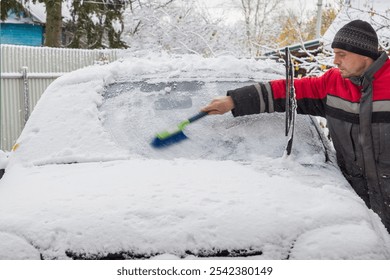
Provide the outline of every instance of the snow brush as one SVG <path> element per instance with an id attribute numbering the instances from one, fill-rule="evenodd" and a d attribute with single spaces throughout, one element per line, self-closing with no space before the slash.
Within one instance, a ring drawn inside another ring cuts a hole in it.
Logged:
<path id="1" fill-rule="evenodd" d="M 204 117 L 209 114 L 206 112 L 199 112 L 199 113 L 185 120 L 178 124 L 176 128 L 171 131 L 166 130 L 156 134 L 156 136 L 152 142 L 151 141 L 151 145 L 155 148 L 163 148 L 181 141 L 187 139 L 187 138 L 183 132 L 184 128 L 191 123 L 192 123 Z"/>

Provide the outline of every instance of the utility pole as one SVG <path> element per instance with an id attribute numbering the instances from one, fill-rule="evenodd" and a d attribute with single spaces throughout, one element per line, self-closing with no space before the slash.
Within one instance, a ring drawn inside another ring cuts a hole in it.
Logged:
<path id="1" fill-rule="evenodd" d="M 316 38 L 320 38 L 321 34 L 322 17 L 322 0 L 318 0 L 317 5 L 317 14 L 316 31 Z"/>

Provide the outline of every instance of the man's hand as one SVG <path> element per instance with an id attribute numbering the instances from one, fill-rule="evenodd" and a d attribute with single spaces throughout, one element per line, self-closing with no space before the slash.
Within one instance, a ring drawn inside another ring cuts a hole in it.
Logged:
<path id="1" fill-rule="evenodd" d="M 222 96 L 214 99 L 210 102 L 210 104 L 202 108 L 201 111 L 206 112 L 211 115 L 223 114 L 230 111 L 234 108 L 234 104 L 233 99 L 229 96 Z"/>

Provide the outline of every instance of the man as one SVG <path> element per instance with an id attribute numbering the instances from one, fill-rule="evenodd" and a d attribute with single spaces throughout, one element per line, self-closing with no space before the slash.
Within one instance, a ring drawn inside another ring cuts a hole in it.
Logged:
<path id="1" fill-rule="evenodd" d="M 376 32 L 369 23 L 359 20 L 355 20 L 343 26 L 336 34 L 332 46 L 334 53 L 334 64 L 338 67 L 329 70 L 320 77 L 296 79 L 294 83 L 298 107 L 297 113 L 326 117 L 330 133 L 336 152 L 338 164 L 342 172 L 357 194 L 363 199 L 367 206 L 378 214 L 390 233 L 390 91 L 389 87 L 390 77 L 390 61 L 386 53 L 378 51 L 378 38 Z M 285 80 L 276 80 L 228 91 L 227 96 L 214 99 L 210 104 L 201 110 L 212 114 L 221 114 L 231 111 L 235 117 L 245 115 L 261 113 L 283 112 L 285 108 Z"/>

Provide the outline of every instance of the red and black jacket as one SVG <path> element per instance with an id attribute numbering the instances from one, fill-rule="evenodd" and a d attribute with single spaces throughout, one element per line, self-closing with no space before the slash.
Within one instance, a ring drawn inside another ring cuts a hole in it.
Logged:
<path id="1" fill-rule="evenodd" d="M 338 164 L 342 172 L 360 197 L 364 200 L 366 204 L 377 212 L 390 232 L 390 61 L 385 53 L 382 54 L 361 77 L 348 79 L 342 77 L 338 69 L 331 69 L 319 77 L 296 79 L 294 83 L 299 114 L 308 114 L 327 118 L 329 130 L 336 150 Z M 228 91 L 228 95 L 232 97 L 235 107 L 232 112 L 234 116 L 241 116 L 251 114 L 279 112 L 285 112 L 285 80 L 275 80 Z"/>

